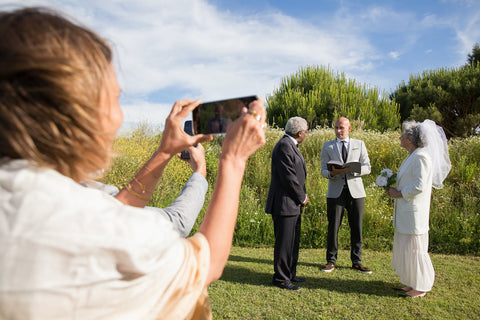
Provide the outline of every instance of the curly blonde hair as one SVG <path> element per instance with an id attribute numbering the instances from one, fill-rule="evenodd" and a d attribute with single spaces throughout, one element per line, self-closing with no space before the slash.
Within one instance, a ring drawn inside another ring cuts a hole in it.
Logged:
<path id="1" fill-rule="evenodd" d="M 42 8 L 24 8 L 9 12 L 0 12 L 0 157 L 14 159 L 27 159 L 40 166 L 49 167 L 77 181 L 82 180 L 103 167 L 108 161 L 110 151 L 103 140 L 99 110 L 100 96 L 105 85 L 112 59 L 112 50 L 105 40 L 87 28 L 71 22 L 54 11 Z"/>

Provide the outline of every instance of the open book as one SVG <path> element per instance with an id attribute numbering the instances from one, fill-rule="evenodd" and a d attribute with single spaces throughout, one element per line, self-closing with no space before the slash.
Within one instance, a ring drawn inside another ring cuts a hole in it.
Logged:
<path id="1" fill-rule="evenodd" d="M 350 162 L 346 163 L 341 163 L 343 162 L 337 161 L 332 160 L 327 163 L 327 167 L 329 171 L 332 171 L 332 168 L 341 169 L 349 167 L 350 168 L 350 172 L 355 173 L 360 173 L 361 171 L 361 163 L 357 161 Z"/>

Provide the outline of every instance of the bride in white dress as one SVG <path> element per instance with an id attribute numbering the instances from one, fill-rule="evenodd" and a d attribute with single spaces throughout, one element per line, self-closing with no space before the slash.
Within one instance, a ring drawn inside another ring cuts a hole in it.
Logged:
<path id="1" fill-rule="evenodd" d="M 402 292 L 399 297 L 424 297 L 432 288 L 435 276 L 434 268 L 428 253 L 429 234 L 428 236 L 430 203 L 432 186 L 436 188 L 443 188 L 442 184 L 451 167 L 446 139 L 443 129 L 430 120 L 426 120 L 422 123 L 411 121 L 404 122 L 402 126 L 401 146 L 407 150 L 409 154 L 400 167 L 397 173 L 396 187 L 388 189 L 386 193 L 395 200 L 393 223 L 395 228 L 392 258 L 392 267 L 405 287 L 394 289 Z"/>

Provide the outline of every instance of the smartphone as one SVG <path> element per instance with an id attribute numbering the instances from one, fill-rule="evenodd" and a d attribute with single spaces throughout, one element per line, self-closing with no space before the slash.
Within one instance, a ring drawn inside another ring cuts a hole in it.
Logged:
<path id="1" fill-rule="evenodd" d="M 186 120 L 184 124 L 184 131 L 188 134 L 193 136 L 193 133 L 192 120 Z M 190 159 L 190 155 L 188 151 L 184 150 L 181 153 L 181 158 L 184 159 Z"/>
<path id="2" fill-rule="evenodd" d="M 256 95 L 242 97 L 201 103 L 192 113 L 193 129 L 193 134 L 224 134 L 227 130 L 228 126 L 241 115 L 242 108 L 247 106 L 253 101 L 258 99 Z"/>

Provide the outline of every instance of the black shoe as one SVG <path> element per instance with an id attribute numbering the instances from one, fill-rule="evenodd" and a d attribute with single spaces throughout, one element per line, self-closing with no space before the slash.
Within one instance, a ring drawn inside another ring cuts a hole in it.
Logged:
<path id="1" fill-rule="evenodd" d="M 292 290 L 298 290 L 302 289 L 300 287 L 295 285 L 290 282 L 273 282 L 273 285 L 283 289 Z"/>
<path id="2" fill-rule="evenodd" d="M 300 282 L 305 282 L 306 280 L 306 278 L 301 277 L 297 277 L 297 276 L 291 279 L 292 282 L 302 283 Z"/>

